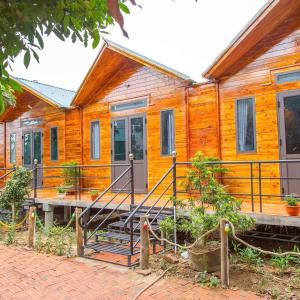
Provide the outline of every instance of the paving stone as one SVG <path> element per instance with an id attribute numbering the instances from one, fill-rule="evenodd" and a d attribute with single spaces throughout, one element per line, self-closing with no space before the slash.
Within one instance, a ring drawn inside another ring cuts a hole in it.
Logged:
<path id="1" fill-rule="evenodd" d="M 131 299 L 151 282 L 157 278 L 157 274 L 153 273 L 146 277 L 126 268 L 100 262 L 92 263 L 88 260 L 84 259 L 68 259 L 61 257 L 40 254 L 33 251 L 27 251 L 21 248 L 7 247 L 0 244 L 0 300 L 7 300 L 15 299 L 19 300 L 24 299 L 63 300 L 76 299 L 97 300 L 95 299 L 107 300 L 111 299 L 118 300 L 127 300 Z M 166 278 L 161 280 L 144 293 L 138 300 L 163 299 L 175 299 L 179 300 L 190 299 L 217 300 L 236 300 L 251 299 L 255 300 L 262 299 L 252 293 L 238 291 L 228 290 L 207 289 L 184 280 L 173 278 Z"/>

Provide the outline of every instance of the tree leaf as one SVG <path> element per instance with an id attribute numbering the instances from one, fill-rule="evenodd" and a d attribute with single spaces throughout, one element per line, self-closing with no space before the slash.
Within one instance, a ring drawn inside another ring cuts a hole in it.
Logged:
<path id="1" fill-rule="evenodd" d="M 2 90 L 0 90 L 0 114 L 4 114 L 3 113 L 5 110 L 5 105 L 4 98 L 2 92 Z"/>
<path id="2" fill-rule="evenodd" d="M 44 44 L 43 39 L 39 32 L 37 31 L 36 30 L 36 35 L 35 35 L 37 40 L 38 40 L 39 45 L 42 50 L 44 48 Z"/>
<path id="3" fill-rule="evenodd" d="M 130 14 L 130 10 L 129 9 L 124 3 L 120 2 L 119 1 L 119 6 L 122 11 L 127 14 Z"/>
<path id="4" fill-rule="evenodd" d="M 9 84 L 12 88 L 14 90 L 20 92 L 22 92 L 22 89 L 19 83 L 13 79 L 11 78 L 9 78 Z"/>
<path id="5" fill-rule="evenodd" d="M 29 64 L 30 64 L 30 60 L 31 58 L 29 49 L 27 49 L 24 55 L 23 61 L 26 68 L 28 68 Z"/>
<path id="6" fill-rule="evenodd" d="M 36 54 L 36 50 L 35 52 L 32 48 L 31 50 L 32 52 L 34 57 L 39 64 L 39 57 L 37 53 Z"/>

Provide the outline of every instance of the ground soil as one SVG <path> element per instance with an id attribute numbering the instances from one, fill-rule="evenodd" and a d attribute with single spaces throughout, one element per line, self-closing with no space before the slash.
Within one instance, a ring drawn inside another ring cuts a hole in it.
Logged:
<path id="1" fill-rule="evenodd" d="M 258 295 L 262 296 L 267 299 L 300 300 L 300 272 L 299 268 L 291 267 L 283 272 L 281 272 L 270 264 L 270 262 L 266 261 L 260 266 L 251 265 L 240 263 L 231 264 L 230 269 L 230 289 L 237 290 L 251 291 Z M 175 277 L 187 280 L 193 283 L 198 283 L 204 286 L 210 286 L 210 277 L 216 277 L 220 279 L 220 272 L 215 272 L 211 274 L 206 274 L 207 282 L 203 283 L 199 283 L 199 272 L 193 270 L 188 259 L 184 259 L 178 255 L 179 263 L 174 266 L 164 262 L 162 254 L 158 254 L 151 257 L 151 266 L 157 274 L 161 274 L 167 269 L 171 267 L 166 276 L 171 277 Z M 216 287 L 220 288 L 221 284 Z"/>

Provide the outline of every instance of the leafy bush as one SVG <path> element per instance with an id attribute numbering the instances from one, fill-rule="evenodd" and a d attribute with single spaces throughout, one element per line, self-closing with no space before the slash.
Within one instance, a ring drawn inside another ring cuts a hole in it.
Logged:
<path id="1" fill-rule="evenodd" d="M 31 188 L 30 184 L 32 183 L 32 175 L 31 171 L 26 168 L 22 167 L 16 167 L 16 169 L 13 173 L 11 178 L 7 182 L 4 188 L 0 192 L 0 207 L 6 209 L 11 209 L 12 218 L 11 216 L 12 222 L 14 222 L 17 216 L 18 212 L 26 197 L 28 197 L 30 192 Z"/>
<path id="2" fill-rule="evenodd" d="M 38 232 L 35 247 L 36 251 L 50 253 L 61 256 L 62 255 L 66 255 L 70 256 L 72 251 L 72 247 L 74 239 L 73 232 L 73 228 L 65 228 L 58 226 L 52 226 L 46 233 L 44 240 L 40 232 Z"/>
<path id="3" fill-rule="evenodd" d="M 187 191 L 193 192 L 195 190 L 199 192 L 197 197 L 191 197 L 187 203 L 181 201 L 177 201 L 183 208 L 187 208 L 190 212 L 189 219 L 179 214 L 176 223 L 176 228 L 179 230 L 189 234 L 193 237 L 196 238 L 202 235 L 209 230 L 215 228 L 218 224 L 220 218 L 225 218 L 232 222 L 237 230 L 242 231 L 247 230 L 255 226 L 254 220 L 244 215 L 240 214 L 241 202 L 227 193 L 222 184 L 218 182 L 217 175 L 221 172 L 225 172 L 228 170 L 217 165 L 218 159 L 209 157 L 205 158 L 201 152 L 197 152 L 195 156 L 192 159 L 192 167 L 188 170 L 188 174 L 184 183 L 186 187 Z M 170 235 L 175 225 L 171 218 L 167 218 L 159 223 L 161 229 Z M 215 213 L 207 213 L 206 208 L 207 204 Z M 214 164 L 208 164 L 208 162 L 214 162 Z"/>
<path id="4" fill-rule="evenodd" d="M 62 185 L 57 187 L 57 192 L 61 194 L 64 194 L 66 191 L 66 187 Z"/>
<path id="5" fill-rule="evenodd" d="M 76 168 L 75 167 L 79 164 L 75 161 L 69 161 L 71 162 L 66 162 L 61 165 L 66 167 L 68 168 L 63 168 L 63 175 L 65 180 L 64 185 L 67 186 L 74 186 L 76 182 L 76 178 L 77 178 L 79 174 L 79 170 Z"/>
<path id="6" fill-rule="evenodd" d="M 298 196 L 294 194 L 290 194 L 292 195 L 288 195 L 284 197 L 285 202 L 286 201 L 288 206 L 297 206 L 297 205 L 299 201 L 300 200 Z"/>

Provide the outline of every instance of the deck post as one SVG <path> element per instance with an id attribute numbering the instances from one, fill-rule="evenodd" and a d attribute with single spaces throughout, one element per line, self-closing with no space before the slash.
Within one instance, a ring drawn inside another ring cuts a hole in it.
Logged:
<path id="1" fill-rule="evenodd" d="M 69 206 L 64 206 L 64 222 L 67 223 L 69 222 L 71 215 L 71 207 Z"/>
<path id="2" fill-rule="evenodd" d="M 177 189 L 176 187 L 177 183 L 176 165 L 176 151 L 173 151 L 172 154 L 173 172 L 173 200 L 176 200 L 177 193 Z M 176 213 L 176 202 L 173 201 L 173 206 L 174 224 L 174 233 L 173 231 L 174 239 L 174 243 L 177 244 L 177 233 L 176 222 L 177 218 Z M 177 253 L 177 245 L 175 245 L 174 248 L 174 252 Z"/>
<path id="3" fill-rule="evenodd" d="M 227 232 L 228 225 L 226 221 L 227 220 L 222 219 L 220 222 L 220 228 L 221 248 L 221 254 L 220 252 L 221 258 L 221 281 L 224 286 L 227 287 L 229 286 L 229 266 L 228 247 L 228 230 Z"/>
<path id="4" fill-rule="evenodd" d="M 82 229 L 79 223 L 80 222 L 79 217 L 82 211 L 82 209 L 77 207 L 75 208 L 76 222 L 76 236 L 77 252 L 77 256 L 82 256 L 84 255 L 83 240 L 83 234 Z"/>
<path id="5" fill-rule="evenodd" d="M 130 165 L 130 176 L 131 194 L 131 201 L 130 212 L 133 208 L 134 202 L 134 156 L 131 152 L 129 155 Z M 131 217 L 130 224 L 130 252 L 132 256 L 133 254 L 133 242 L 134 244 L 133 237 L 133 220 Z"/>
<path id="6" fill-rule="evenodd" d="M 149 234 L 149 230 L 147 222 L 147 217 L 145 216 L 141 216 L 140 219 L 140 237 L 141 241 L 140 252 L 140 268 L 143 270 L 149 269 L 149 265 L 150 247 Z"/>
<path id="7" fill-rule="evenodd" d="M 28 219 L 28 237 L 27 246 L 28 248 L 32 248 L 34 247 L 35 233 L 35 227 L 36 211 L 36 207 L 32 206 L 29 208 Z"/>
<path id="8" fill-rule="evenodd" d="M 37 183 L 38 171 L 37 167 L 38 161 L 37 159 L 34 159 L 33 177 L 33 183 L 34 195 L 34 199 L 38 198 L 37 197 Z"/>
<path id="9" fill-rule="evenodd" d="M 43 206 L 43 210 L 45 213 L 45 228 L 48 229 L 53 226 L 54 212 L 54 206 L 47 204 L 49 203 L 44 203 Z"/>

